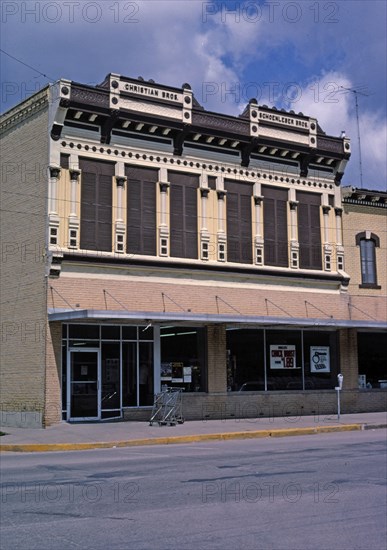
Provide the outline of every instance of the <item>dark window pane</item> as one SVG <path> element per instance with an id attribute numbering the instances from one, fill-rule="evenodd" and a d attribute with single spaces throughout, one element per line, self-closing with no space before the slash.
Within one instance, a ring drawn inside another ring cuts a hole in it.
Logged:
<path id="1" fill-rule="evenodd" d="M 206 347 L 205 334 L 205 330 L 200 328 L 190 327 L 167 327 L 161 328 L 161 385 L 165 384 L 169 386 L 184 387 L 186 391 L 192 392 L 199 391 L 205 391 L 205 353 Z"/>
<path id="2" fill-rule="evenodd" d="M 225 180 L 225 189 L 227 190 L 226 207 L 227 233 L 227 257 L 228 261 L 240 263 L 252 263 L 252 206 L 251 199 L 253 191 L 253 187 L 250 183 Z"/>
<path id="3" fill-rule="evenodd" d="M 118 326 L 102 326 L 101 329 L 101 338 L 104 339 L 115 340 L 119 340 L 120 338 L 120 327 Z"/>
<path id="4" fill-rule="evenodd" d="M 156 186 L 158 179 L 158 170 L 140 167 L 126 166 L 127 186 L 127 227 L 128 231 L 127 240 L 127 252 L 130 253 L 150 255 L 156 255 Z"/>
<path id="5" fill-rule="evenodd" d="M 376 271 L 375 243 L 372 239 L 361 239 L 360 242 L 361 270 L 363 284 L 377 284 Z"/>
<path id="6" fill-rule="evenodd" d="M 264 249 L 265 265 L 288 267 L 288 246 L 287 223 L 287 209 L 288 191 L 285 189 L 280 189 L 267 186 L 262 186 L 262 193 L 264 197 L 263 208 L 264 232 Z"/>
<path id="7" fill-rule="evenodd" d="M 84 325 L 80 324 L 78 325 L 69 325 L 69 338 L 76 339 L 99 339 L 99 325 Z"/>
<path id="8" fill-rule="evenodd" d="M 60 167 L 64 169 L 69 169 L 69 163 L 70 155 L 61 153 L 60 156 Z"/>
<path id="9" fill-rule="evenodd" d="M 197 201 L 197 190 L 199 186 L 199 176 L 172 171 L 168 173 L 168 178 L 171 184 L 170 189 L 170 249 L 172 257 L 193 258 L 198 258 Z"/>
<path id="10" fill-rule="evenodd" d="M 299 264 L 300 268 L 307 269 L 322 269 L 321 234 L 320 212 L 321 198 L 320 194 L 304 192 L 297 192 L 296 196 L 298 203 L 298 238 L 300 249 Z"/>
<path id="11" fill-rule="evenodd" d="M 140 327 L 139 328 L 139 339 L 142 340 L 153 340 L 153 327 L 149 326 L 142 326 Z"/>
<path id="12" fill-rule="evenodd" d="M 112 195 L 113 177 L 115 170 L 114 164 L 96 160 L 80 159 L 79 165 L 82 172 L 81 177 L 81 227 L 80 246 L 82 249 L 106 251 L 111 251 L 112 247 Z"/>
<path id="13" fill-rule="evenodd" d="M 231 329 L 226 331 L 227 343 L 227 386 L 229 391 L 265 391 L 264 363 L 264 353 L 263 330 L 246 329 L 236 330 Z"/>
<path id="14" fill-rule="evenodd" d="M 122 329 L 122 338 L 125 340 L 136 340 L 137 338 L 137 327 L 131 326 L 123 326 Z"/>

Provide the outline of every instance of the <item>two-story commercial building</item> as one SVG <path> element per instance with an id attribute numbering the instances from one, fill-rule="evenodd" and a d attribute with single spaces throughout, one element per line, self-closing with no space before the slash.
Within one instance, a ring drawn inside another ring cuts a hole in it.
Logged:
<path id="1" fill-rule="evenodd" d="M 314 117 L 259 105 L 252 99 L 239 117 L 209 112 L 197 102 L 188 83 L 176 88 L 110 73 L 99 87 L 62 80 L 44 89 L 1 116 L 3 170 L 2 175 L 2 352 L 1 408 L 4 425 L 48 425 L 62 420 L 149 419 L 153 398 L 163 385 L 184 388 L 183 402 L 185 419 L 280 415 L 331 414 L 335 411 L 337 374 L 344 374 L 343 412 L 384 409 L 387 390 L 364 391 L 359 388 L 358 337 L 381 334 L 386 324 L 386 287 L 364 291 L 350 274 L 356 246 L 373 239 L 377 250 L 387 247 L 381 228 L 374 232 L 371 225 L 354 223 L 355 241 L 343 225 L 350 203 L 342 198 L 341 181 L 351 151 L 349 138 L 326 135 Z M 372 373 L 372 381 L 386 379 L 381 362 Z M 385 195 L 380 195 L 378 214 L 385 224 Z"/>

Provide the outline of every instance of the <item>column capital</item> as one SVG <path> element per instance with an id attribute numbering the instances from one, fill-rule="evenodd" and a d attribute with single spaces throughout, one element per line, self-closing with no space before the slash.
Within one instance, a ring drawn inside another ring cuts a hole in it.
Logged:
<path id="1" fill-rule="evenodd" d="M 70 169 L 70 179 L 73 181 L 77 181 L 79 176 L 80 176 L 81 172 L 81 170 L 77 169 Z"/>
<path id="2" fill-rule="evenodd" d="M 204 187 L 200 188 L 200 191 L 201 197 L 207 198 L 210 191 L 210 188 L 207 188 Z"/>
<path id="3" fill-rule="evenodd" d="M 115 176 L 117 187 L 124 187 L 126 182 L 127 182 L 127 178 L 124 176 Z"/>
<path id="4" fill-rule="evenodd" d="M 335 207 L 334 210 L 335 210 L 335 214 L 337 217 L 341 217 L 343 212 L 343 208 L 339 207 Z"/>
<path id="5" fill-rule="evenodd" d="M 289 200 L 290 209 L 293 211 L 295 211 L 297 208 L 299 204 L 299 201 L 295 201 L 291 200 L 290 202 Z"/>
<path id="6" fill-rule="evenodd" d="M 225 190 L 217 190 L 217 195 L 219 200 L 223 200 L 226 195 L 227 195 L 227 191 Z"/>
<path id="7" fill-rule="evenodd" d="M 58 178 L 60 174 L 61 170 L 61 168 L 56 166 L 49 166 L 50 176 L 52 178 Z"/>
<path id="8" fill-rule="evenodd" d="M 256 206 L 260 206 L 264 198 L 262 195 L 254 195 L 254 203 Z"/>
<path id="9" fill-rule="evenodd" d="M 324 215 L 328 215 L 330 211 L 331 207 L 330 205 L 323 205 L 322 207 L 323 213 Z"/>
<path id="10" fill-rule="evenodd" d="M 168 182 L 159 182 L 160 191 L 164 193 L 166 193 L 169 187 L 170 187 L 170 183 Z"/>

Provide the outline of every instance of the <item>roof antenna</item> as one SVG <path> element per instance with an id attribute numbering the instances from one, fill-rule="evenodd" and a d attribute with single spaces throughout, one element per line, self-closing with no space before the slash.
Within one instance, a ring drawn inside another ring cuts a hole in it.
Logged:
<path id="1" fill-rule="evenodd" d="M 363 96 L 368 97 L 369 95 L 353 88 L 347 88 L 343 86 L 339 87 L 348 92 L 352 92 L 355 96 L 355 107 L 356 111 L 357 129 L 358 144 L 359 154 L 359 160 L 360 182 L 360 188 L 363 189 L 363 179 L 362 164 L 361 145 L 360 128 L 359 124 L 358 101 L 358 94 Z"/>

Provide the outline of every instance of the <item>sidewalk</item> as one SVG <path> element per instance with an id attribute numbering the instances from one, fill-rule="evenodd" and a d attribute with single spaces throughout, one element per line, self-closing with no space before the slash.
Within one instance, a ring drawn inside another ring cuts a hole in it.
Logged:
<path id="1" fill-rule="evenodd" d="M 116 422 L 71 424 L 64 422 L 45 429 L 13 428 L 1 428 L 7 434 L 0 437 L 0 451 L 29 452 L 63 451 L 147 445 L 185 443 L 201 441 L 301 435 L 312 435 L 318 433 L 383 428 L 387 428 L 387 412 L 342 415 L 339 422 L 336 415 L 322 416 L 285 417 L 191 421 L 173 426 L 160 426 L 156 424 L 150 427 L 148 422 Z"/>

